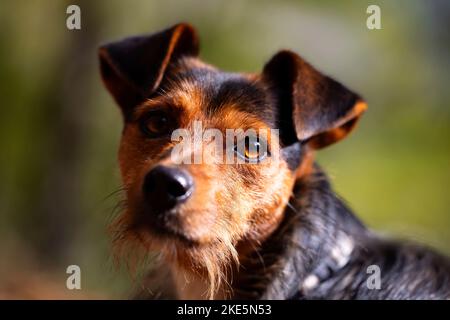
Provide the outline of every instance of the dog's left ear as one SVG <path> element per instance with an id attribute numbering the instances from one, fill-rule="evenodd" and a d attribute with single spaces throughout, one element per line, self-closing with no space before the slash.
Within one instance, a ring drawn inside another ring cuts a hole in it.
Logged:
<path id="1" fill-rule="evenodd" d="M 188 56 L 197 56 L 199 49 L 199 43 L 196 31 L 191 25 L 184 23 L 180 23 L 170 28 L 150 35 L 133 37 L 127 38 L 123 40 L 107 44 L 99 48 L 100 69 L 103 80 L 107 88 L 113 96 L 125 115 L 129 113 L 131 109 L 146 98 L 156 90 L 160 84 L 166 70 L 169 64 L 174 62 L 181 57 Z"/>
<path id="2" fill-rule="evenodd" d="M 367 107 L 366 103 L 357 95 L 338 82 L 322 74 L 296 54 L 289 51 L 281 51 L 272 58 L 264 67 L 263 76 L 271 85 L 277 94 L 281 117 L 280 122 L 282 126 L 287 125 L 293 128 L 291 136 L 295 135 L 294 139 L 306 142 L 312 149 L 319 149 L 325 147 L 342 139 L 354 128 L 355 124 Z"/>

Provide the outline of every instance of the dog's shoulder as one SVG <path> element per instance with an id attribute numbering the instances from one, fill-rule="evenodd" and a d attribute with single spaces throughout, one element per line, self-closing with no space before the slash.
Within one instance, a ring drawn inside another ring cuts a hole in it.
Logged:
<path id="1" fill-rule="evenodd" d="M 285 244 L 277 246 L 285 250 L 279 250 L 279 269 L 284 270 L 282 279 L 274 278 L 264 296 L 276 298 L 313 299 L 450 299 L 450 259 L 429 248 L 413 243 L 388 239 L 380 236 L 366 228 L 340 197 L 335 194 L 325 173 L 316 165 L 315 172 L 309 177 L 299 182 L 294 190 L 290 214 L 274 240 Z"/>

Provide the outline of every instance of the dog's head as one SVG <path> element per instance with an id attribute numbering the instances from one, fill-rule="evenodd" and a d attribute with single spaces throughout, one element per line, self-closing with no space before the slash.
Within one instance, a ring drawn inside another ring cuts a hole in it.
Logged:
<path id="1" fill-rule="evenodd" d="M 260 74 L 226 73 L 197 59 L 198 41 L 195 30 L 187 24 L 180 24 L 150 36 L 129 38 L 100 47 L 100 66 L 104 83 L 121 108 L 124 119 L 124 127 L 119 153 L 120 166 L 127 197 L 127 208 L 118 221 L 119 230 L 148 247 L 158 249 L 181 265 L 216 270 L 236 253 L 236 247 L 239 243 L 263 241 L 279 224 L 296 179 L 308 170 L 307 158 L 310 151 L 324 147 L 340 140 L 349 133 L 366 107 L 360 97 L 329 77 L 323 75 L 293 52 L 281 51 L 271 58 Z"/>

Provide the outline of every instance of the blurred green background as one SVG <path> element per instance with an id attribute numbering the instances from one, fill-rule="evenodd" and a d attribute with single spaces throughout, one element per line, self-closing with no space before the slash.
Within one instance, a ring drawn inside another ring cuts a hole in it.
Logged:
<path id="1" fill-rule="evenodd" d="M 76 264 L 82 268 L 82 286 L 84 294 L 102 297 L 125 297 L 132 289 L 126 272 L 114 269 L 106 229 L 118 196 L 106 197 L 120 186 L 116 155 L 121 129 L 120 112 L 100 82 L 96 49 L 100 43 L 135 34 L 154 32 L 181 21 L 188 21 L 198 28 L 201 38 L 201 58 L 229 71 L 259 71 L 267 60 L 280 48 L 292 48 L 317 67 L 363 95 L 369 103 L 369 109 L 355 132 L 346 140 L 321 152 L 318 159 L 331 177 L 337 190 L 370 227 L 382 233 L 419 241 L 450 254 L 450 183 L 450 92 L 449 87 L 450 1 L 276 1 L 256 0 L 203 1 L 199 0 L 129 1 L 13 1 L 0 2 L 0 290 L 14 292 L 18 297 L 32 283 L 52 283 L 48 288 L 64 291 L 67 265 Z M 66 28 L 66 8 L 70 3 L 81 6 L 81 31 L 71 31 Z M 375 3 L 381 7 L 382 30 L 367 30 L 367 6 Z"/>

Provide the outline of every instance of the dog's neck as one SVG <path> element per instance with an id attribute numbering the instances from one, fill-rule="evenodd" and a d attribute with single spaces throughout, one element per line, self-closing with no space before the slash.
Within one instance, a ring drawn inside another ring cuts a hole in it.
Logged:
<path id="1" fill-rule="evenodd" d="M 316 164 L 312 171 L 298 180 L 294 189 L 294 194 L 286 208 L 284 220 L 276 231 L 261 245 L 260 249 L 252 253 L 243 259 L 233 287 L 233 298 L 270 299 L 288 299 L 315 286 L 320 279 L 314 272 L 319 268 L 335 269 L 343 267 L 348 260 L 356 240 L 365 234 L 367 230 L 337 196 L 333 191 L 326 176 Z"/>

